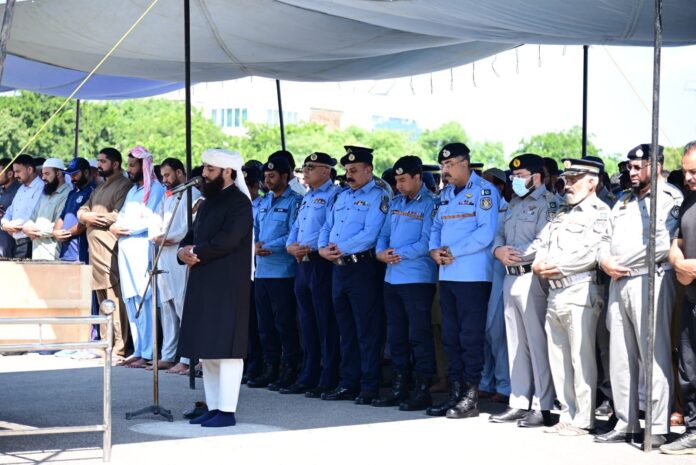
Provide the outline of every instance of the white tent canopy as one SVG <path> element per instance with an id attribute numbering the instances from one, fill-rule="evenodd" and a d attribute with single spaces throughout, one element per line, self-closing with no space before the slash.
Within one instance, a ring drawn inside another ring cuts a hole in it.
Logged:
<path id="1" fill-rule="evenodd" d="M 652 45 L 655 4 L 650 0 L 392 0 L 191 0 L 192 79 L 196 82 L 225 80 L 254 75 L 286 80 L 329 81 L 387 78 L 424 73 L 465 64 L 525 43 L 554 44 Z M 147 7 L 152 0 L 33 0 L 16 3 L 8 53 L 25 60 L 83 72 L 90 71 Z M 103 75 L 181 83 L 184 73 L 183 2 L 178 0 L 161 0 L 98 72 Z M 664 0 L 664 45 L 696 44 L 696 0 Z M 21 83 L 13 82 L 10 87 L 22 88 Z"/>

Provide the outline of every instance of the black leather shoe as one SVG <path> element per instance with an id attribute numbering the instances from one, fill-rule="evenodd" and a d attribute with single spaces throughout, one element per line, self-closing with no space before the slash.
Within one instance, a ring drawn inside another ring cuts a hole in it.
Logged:
<path id="1" fill-rule="evenodd" d="M 626 433 L 613 430 L 608 432 L 594 437 L 594 442 L 599 443 L 629 443 L 633 441 L 635 437 L 635 433 Z"/>
<path id="2" fill-rule="evenodd" d="M 313 386 L 310 386 L 298 383 L 294 383 L 294 384 L 286 388 L 280 388 L 278 392 L 281 394 L 304 394 L 311 390 Z"/>
<path id="3" fill-rule="evenodd" d="M 400 404 L 399 410 L 404 411 L 411 411 L 424 410 L 432 406 L 432 399 L 429 390 L 431 382 L 430 377 L 420 376 L 416 376 L 415 383 L 415 389 L 411 396 L 405 401 Z"/>
<path id="4" fill-rule="evenodd" d="M 372 405 L 376 407 L 391 407 L 399 405 L 408 398 L 408 388 L 407 384 L 408 376 L 400 372 L 395 372 L 392 386 L 390 392 L 386 395 L 373 400 Z"/>
<path id="5" fill-rule="evenodd" d="M 262 375 L 258 377 L 248 380 L 247 385 L 250 388 L 263 388 L 276 381 L 278 377 L 278 366 L 270 363 L 264 364 L 264 369 Z"/>
<path id="6" fill-rule="evenodd" d="M 453 407 L 447 410 L 446 415 L 447 418 L 454 419 L 470 418 L 479 416 L 478 401 L 478 387 L 479 386 L 467 383 L 465 391 L 461 401 Z"/>
<path id="7" fill-rule="evenodd" d="M 268 388 L 271 391 L 278 391 L 281 389 L 288 388 L 294 384 L 296 380 L 297 375 L 297 371 L 293 366 L 289 365 L 285 365 L 281 367 L 279 376 L 276 382 L 269 383 Z"/>
<path id="8" fill-rule="evenodd" d="M 342 387 L 339 387 L 331 391 L 322 393 L 320 398 L 323 400 L 332 401 L 349 400 L 354 401 L 358 395 L 358 391 Z"/>
<path id="9" fill-rule="evenodd" d="M 373 405 L 373 402 L 377 400 L 377 394 L 375 393 L 361 392 L 355 399 L 355 404 L 358 405 Z"/>
<path id="10" fill-rule="evenodd" d="M 544 426 L 544 417 L 541 411 L 530 410 L 524 417 L 517 421 L 517 426 L 520 427 L 531 428 Z"/>
<path id="11" fill-rule="evenodd" d="M 598 416 L 610 416 L 613 414 L 613 410 L 609 401 L 610 400 L 604 400 L 595 410 L 595 415 Z"/>
<path id="12" fill-rule="evenodd" d="M 193 408 L 188 410 L 183 413 L 183 417 L 190 420 L 199 417 L 204 414 L 208 412 L 208 408 L 205 402 L 196 401 Z"/>
<path id="13" fill-rule="evenodd" d="M 503 412 L 496 415 L 489 415 L 489 421 L 495 423 L 499 423 L 514 422 L 523 419 L 527 415 L 528 411 L 526 410 L 512 408 L 508 408 Z"/>
<path id="14" fill-rule="evenodd" d="M 305 397 L 310 398 L 321 398 L 322 394 L 332 391 L 334 389 L 324 386 L 318 386 L 305 392 Z"/>
<path id="15" fill-rule="evenodd" d="M 430 416 L 445 416 L 448 410 L 456 406 L 461 401 L 463 394 L 463 384 L 459 381 L 450 382 L 450 386 L 448 398 L 443 404 L 431 407 L 426 410 L 426 414 Z"/>

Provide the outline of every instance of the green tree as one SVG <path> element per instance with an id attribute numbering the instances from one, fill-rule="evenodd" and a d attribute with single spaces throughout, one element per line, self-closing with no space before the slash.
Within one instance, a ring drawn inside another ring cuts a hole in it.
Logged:
<path id="1" fill-rule="evenodd" d="M 444 124 L 438 128 L 431 130 L 426 130 L 422 132 L 418 140 L 421 150 L 420 156 L 425 160 L 432 162 L 436 162 L 438 153 L 443 146 L 449 143 L 456 142 L 461 142 L 470 145 L 471 141 L 462 126 L 457 122 L 452 121 Z"/>

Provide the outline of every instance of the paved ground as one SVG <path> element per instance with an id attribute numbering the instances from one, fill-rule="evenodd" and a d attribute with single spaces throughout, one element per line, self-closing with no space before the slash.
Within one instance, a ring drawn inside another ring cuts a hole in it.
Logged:
<path id="1" fill-rule="evenodd" d="M 695 457 L 671 457 L 654 452 L 648 455 L 630 445 L 595 445 L 590 437 L 568 438 L 545 434 L 538 430 L 524 430 L 511 425 L 490 425 L 486 413 L 475 419 L 453 420 L 426 417 L 422 412 L 408 413 L 394 409 L 357 406 L 349 402 L 330 402 L 282 395 L 265 390 L 242 389 L 236 427 L 213 430 L 190 425 L 182 419 L 181 412 L 203 397 L 201 379 L 195 391 L 189 390 L 187 377 L 162 373 L 160 379 L 161 404 L 175 412 L 175 422 L 171 423 L 152 417 L 125 420 L 125 413 L 149 405 L 152 398 L 151 372 L 115 367 L 113 371 L 113 463 L 295 464 L 416 463 L 486 463 L 589 465 L 696 464 Z M 64 360 L 49 356 L 0 356 L 0 427 L 6 422 L 36 426 L 86 425 L 101 422 L 102 369 L 97 362 Z M 101 435 L 97 433 L 0 438 L 0 464 L 49 463 L 89 464 L 101 462 Z M 483 403 L 482 410 L 495 414 L 505 406 Z"/>

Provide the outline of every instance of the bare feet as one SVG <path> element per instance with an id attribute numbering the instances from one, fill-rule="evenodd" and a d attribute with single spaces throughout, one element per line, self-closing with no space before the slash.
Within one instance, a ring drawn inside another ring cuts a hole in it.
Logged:
<path id="1" fill-rule="evenodd" d="M 138 360 L 133 362 L 126 365 L 129 368 L 144 368 L 147 366 L 148 360 L 141 358 Z"/>
<path id="2" fill-rule="evenodd" d="M 125 359 L 119 364 L 122 366 L 128 367 L 129 365 L 143 359 L 140 357 L 132 356 L 130 357 Z"/>
<path id="3" fill-rule="evenodd" d="M 158 363 L 158 370 L 165 370 L 169 369 L 174 366 L 174 362 L 169 361 L 159 360 Z M 152 371 L 153 369 L 153 365 L 148 365 L 145 370 Z"/>
<path id="4" fill-rule="evenodd" d="M 188 373 L 189 368 L 189 364 L 178 363 L 177 364 L 167 370 L 167 373 L 180 374 L 184 374 Z"/>

